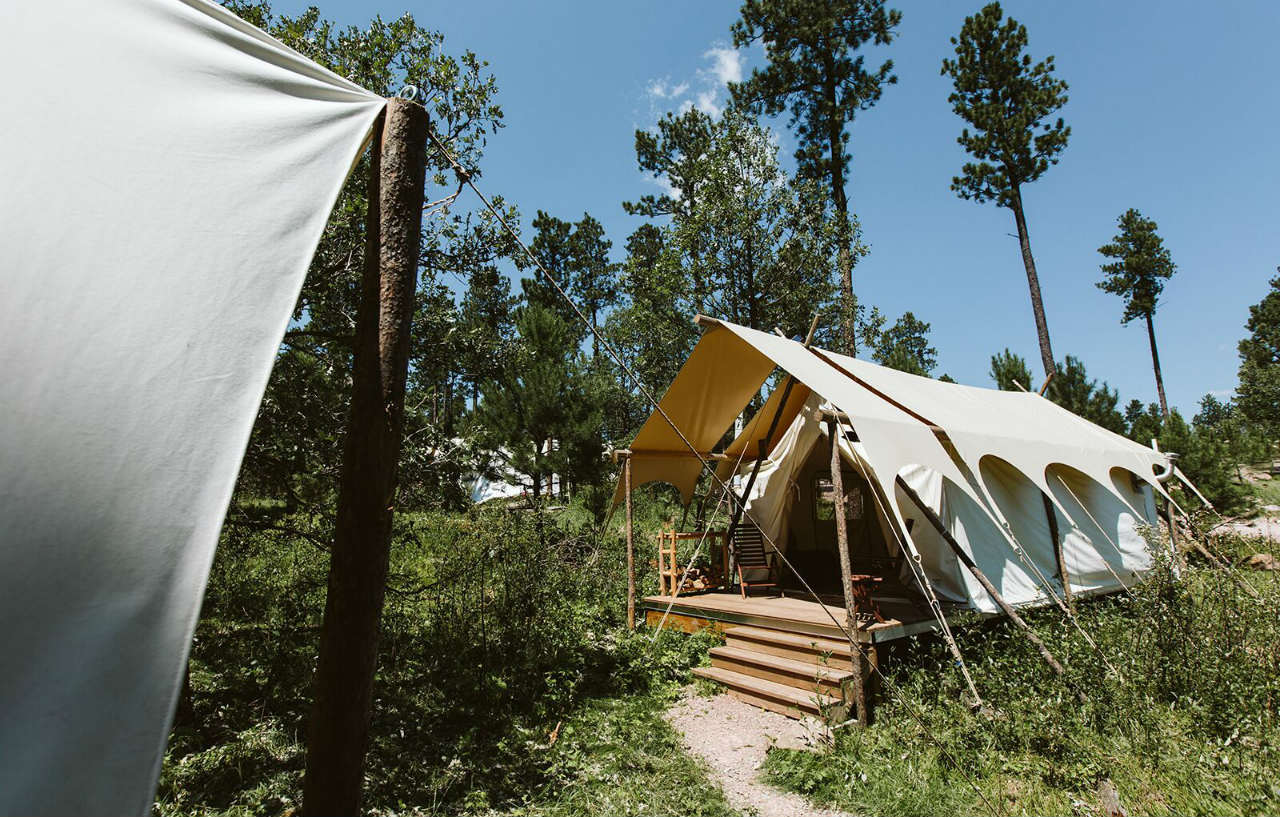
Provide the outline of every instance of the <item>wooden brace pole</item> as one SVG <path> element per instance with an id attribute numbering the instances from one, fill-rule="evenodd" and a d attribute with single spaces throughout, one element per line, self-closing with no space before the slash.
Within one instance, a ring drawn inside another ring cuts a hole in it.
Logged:
<path id="1" fill-rule="evenodd" d="M 629 629 L 634 630 L 636 625 L 635 611 L 636 595 L 636 578 L 634 554 L 633 523 L 632 478 L 631 457 L 626 457 L 623 464 L 623 477 L 625 497 L 625 520 L 626 554 L 628 581 L 627 600 L 627 619 Z"/>
<path id="2" fill-rule="evenodd" d="M 1033 644 L 1043 659 L 1058 676 L 1066 675 L 1062 665 L 1053 655 L 1039 637 L 1004 598 L 967 553 L 959 544 L 943 522 L 900 475 L 896 480 L 896 484 L 915 503 L 922 513 L 970 572 L 1006 615 L 1022 630 L 1024 634 Z"/>
<path id="3" fill-rule="evenodd" d="M 1069 609 L 1073 609 L 1073 601 L 1069 574 L 1066 566 L 1063 548 L 1057 521 L 1057 516 L 1053 504 L 1048 495 L 1041 492 L 1042 499 L 1051 537 L 1054 552 L 1058 567 L 1059 577 L 1063 587 L 1065 603 Z"/>
<path id="4" fill-rule="evenodd" d="M 852 587 L 852 571 L 845 511 L 842 469 L 839 442 L 839 429 L 835 420 L 831 419 L 827 422 L 831 444 L 831 475 L 838 550 L 841 573 L 841 580 L 846 612 L 846 625 L 851 651 L 851 661 L 853 669 L 851 681 L 857 719 L 860 726 L 869 725 L 869 715 L 863 679 L 863 663 L 862 652 L 857 640 L 858 627 Z"/>

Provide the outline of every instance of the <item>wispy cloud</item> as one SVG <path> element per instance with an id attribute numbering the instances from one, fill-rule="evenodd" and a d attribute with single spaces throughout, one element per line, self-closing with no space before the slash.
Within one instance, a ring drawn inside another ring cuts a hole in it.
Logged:
<path id="1" fill-rule="evenodd" d="M 650 80 L 645 86 L 644 93 L 649 105 L 651 118 L 656 119 L 667 111 L 682 111 L 695 108 L 711 116 L 719 116 L 723 111 L 728 84 L 742 81 L 746 60 L 745 53 L 719 43 L 715 44 L 702 54 L 706 64 L 695 70 L 693 76 L 678 81 L 669 76 Z"/>
<path id="2" fill-rule="evenodd" d="M 712 66 L 709 70 L 719 85 L 725 85 L 742 81 L 744 61 L 742 52 L 728 47 L 716 46 L 705 52 L 703 56 L 712 60 Z"/>

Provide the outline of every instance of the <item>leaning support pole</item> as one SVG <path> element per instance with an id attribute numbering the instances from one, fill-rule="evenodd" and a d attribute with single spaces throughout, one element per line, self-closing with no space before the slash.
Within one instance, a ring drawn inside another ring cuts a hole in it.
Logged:
<path id="1" fill-rule="evenodd" d="M 926 518 L 954 552 L 957 557 L 965 566 L 1006 615 L 1023 631 L 1025 636 L 1031 641 L 1044 660 L 1057 675 L 1064 676 L 1066 671 L 1039 637 L 1004 598 L 967 553 L 958 543 L 943 522 L 905 480 L 898 476 L 895 483 L 917 506 Z"/>
<path id="2" fill-rule="evenodd" d="M 1041 492 L 1042 499 L 1051 537 L 1053 549 L 1057 563 L 1060 580 L 1063 588 L 1065 603 L 1069 610 L 1073 610 L 1073 602 L 1070 577 L 1066 564 L 1063 546 L 1057 521 L 1057 516 L 1052 502 L 1047 494 Z"/>
<path id="3" fill-rule="evenodd" d="M 623 463 L 623 477 L 625 496 L 625 520 L 626 554 L 628 580 L 627 601 L 627 619 L 629 629 L 634 630 L 636 625 L 635 607 L 636 603 L 636 577 L 634 555 L 633 523 L 632 479 L 631 456 L 627 455 Z"/>
<path id="4" fill-rule="evenodd" d="M 302 813 L 311 816 L 359 813 L 381 618 L 387 577 L 398 459 L 401 449 L 411 321 L 414 311 L 424 187 L 427 113 L 420 105 L 401 99 L 390 99 L 372 142 L 365 255 L 355 335 L 352 396 L 340 478 L 336 525 L 309 727 Z"/>
<path id="5" fill-rule="evenodd" d="M 827 422 L 831 444 L 831 473 L 838 550 L 841 573 L 841 580 L 847 619 L 846 628 L 851 649 L 852 677 L 852 695 L 855 701 L 857 721 L 860 726 L 867 726 L 870 721 L 863 679 L 863 662 L 862 651 L 857 639 L 858 627 L 852 587 L 852 571 L 845 512 L 842 469 L 839 445 L 839 430 L 835 420 L 831 419 Z"/>

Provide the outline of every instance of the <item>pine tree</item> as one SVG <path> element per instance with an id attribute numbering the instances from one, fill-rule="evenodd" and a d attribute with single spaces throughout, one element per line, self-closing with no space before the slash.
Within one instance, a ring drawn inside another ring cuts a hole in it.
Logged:
<path id="1" fill-rule="evenodd" d="M 845 350 L 851 355 L 857 354 L 856 307 L 853 285 L 853 268 L 866 249 L 859 239 L 859 228 L 851 213 L 846 189 L 850 165 L 848 126 L 859 112 L 868 109 L 880 99 L 884 86 L 896 83 L 892 61 L 886 61 L 877 68 L 868 68 L 858 51 L 869 44 L 886 45 L 894 38 L 902 13 L 885 7 L 884 0 L 845 0 L 817 3 L 806 0 L 746 0 L 731 33 L 737 48 L 763 41 L 768 64 L 731 89 L 734 102 L 756 113 L 775 115 L 789 111 L 799 145 L 796 154 L 799 177 L 823 183 L 835 214 L 838 246 L 838 265 L 843 288 L 842 317 Z"/>
<path id="2" fill-rule="evenodd" d="M 600 314 L 615 305 L 619 295 L 618 275 L 619 267 L 608 258 L 613 243 L 607 239 L 602 225 L 589 214 L 584 213 L 583 218 L 576 224 L 569 246 L 572 277 L 572 295 L 589 318 L 592 328 L 598 330 Z M 599 344 L 597 336 L 592 334 L 592 353 L 593 359 L 599 356 Z"/>
<path id="3" fill-rule="evenodd" d="M 524 476 L 536 502 L 548 493 L 553 475 L 569 483 L 598 481 L 603 467 L 602 405 L 603 378 L 593 371 L 581 353 L 574 333 L 557 312 L 536 301 L 524 304 L 516 311 L 516 343 L 493 379 L 484 386 L 482 401 L 473 416 L 475 432 L 489 450 L 506 454 L 508 467 Z"/>
<path id="4" fill-rule="evenodd" d="M 907 311 L 891 326 L 880 333 L 873 346 L 873 360 L 887 367 L 922 376 L 930 376 L 937 363 L 937 349 L 929 344 L 928 335 L 931 325 L 916 318 L 912 312 Z"/>
<path id="5" fill-rule="evenodd" d="M 1123 297 L 1124 311 L 1120 323 L 1127 324 L 1135 318 L 1144 318 L 1147 328 L 1160 408 L 1163 415 L 1168 416 L 1168 408 L 1155 337 L 1153 319 L 1165 281 L 1173 275 L 1176 269 L 1169 252 L 1157 232 L 1157 222 L 1146 218 L 1137 210 L 1131 208 L 1118 218 L 1120 231 L 1112 240 L 1097 250 L 1105 257 L 1117 260 L 1100 266 L 1105 278 L 1096 284 L 1102 290 Z"/>
<path id="6" fill-rule="evenodd" d="M 974 16 L 967 17 L 958 36 L 951 39 L 957 57 L 942 61 L 942 74 L 952 76 L 955 88 L 948 98 L 955 112 L 975 130 L 964 129 L 956 141 L 979 161 L 964 164 L 961 175 L 953 178 L 952 189 L 962 198 L 979 202 L 994 201 L 1014 214 L 1030 295 L 1044 370 L 1047 377 L 1056 371 L 1041 292 L 1024 213 L 1022 186 L 1038 179 L 1053 164 L 1067 144 L 1070 131 L 1061 118 L 1053 122 L 1046 120 L 1067 102 L 1067 83 L 1053 76 L 1054 57 L 1035 63 L 1024 51 L 1027 44 L 1027 29 L 1012 18 L 1005 20 L 999 3 L 990 3 Z"/>
<path id="7" fill-rule="evenodd" d="M 818 189 L 810 182 L 792 180 L 779 168 L 776 146 L 757 121 L 730 111 L 716 124 L 704 168 L 698 205 L 672 217 L 667 249 L 687 275 L 692 289 L 703 288 L 700 298 L 708 312 L 746 326 L 768 331 L 777 326 L 793 334 L 805 330 L 815 312 L 830 312 L 835 290 L 830 263 L 836 251 L 834 230 L 823 216 Z"/>
<path id="8" fill-rule="evenodd" d="M 1000 390 L 1013 391 L 1027 391 L 1031 381 L 1032 373 L 1025 359 L 1006 348 L 1002 352 L 992 356 L 989 374 Z"/>
<path id="9" fill-rule="evenodd" d="M 1250 307 L 1250 316 L 1245 327 L 1251 334 L 1237 345 L 1241 360 L 1236 402 L 1244 416 L 1252 423 L 1272 442 L 1280 438 L 1280 275 L 1269 280 L 1270 290 L 1258 304 Z"/>
<path id="10" fill-rule="evenodd" d="M 1119 434 L 1126 433 L 1125 416 L 1118 410 L 1119 394 L 1104 382 L 1089 378 L 1084 363 L 1077 358 L 1067 354 L 1064 362 L 1056 367 L 1057 374 L 1049 383 L 1045 396 L 1062 407 L 1095 424 Z"/>

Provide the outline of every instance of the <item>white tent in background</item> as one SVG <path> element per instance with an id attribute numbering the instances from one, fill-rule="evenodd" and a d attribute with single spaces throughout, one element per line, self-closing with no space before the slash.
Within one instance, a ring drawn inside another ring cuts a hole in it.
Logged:
<path id="1" fill-rule="evenodd" d="M 0 653 L 0 814 L 147 814 L 220 526 L 274 358 L 332 206 L 385 101 L 315 64 L 207 0 L 42 0 L 0 3 L 0 68 L 8 79 L 0 92 L 0 282 Z"/>
<path id="2" fill-rule="evenodd" d="M 1049 516 L 1052 512 L 1071 590 L 1076 593 L 1107 593 L 1139 581 L 1154 563 L 1142 530 L 1157 523 L 1154 494 L 1166 495 L 1156 475 L 1170 470 L 1165 455 L 1093 425 L 1036 394 L 974 388 L 907 374 L 729 323 L 700 318 L 706 332 L 660 402 L 668 418 L 700 452 L 709 452 L 777 369 L 795 379 L 794 389 L 777 388 L 728 448 L 719 464 L 719 477 L 733 480 L 738 492 L 744 488 L 760 448 L 765 454 L 745 508 L 749 518 L 801 572 L 825 569 L 803 556 L 813 540 L 814 503 L 823 489 L 814 479 L 830 473 L 829 431 L 815 416 L 821 408 L 847 415 L 848 430 L 841 435 L 840 450 L 855 482 L 857 513 L 867 520 L 866 539 L 883 552 L 905 586 L 917 584 L 910 561 L 918 565 L 940 598 L 987 613 L 999 609 L 901 487 L 899 479 L 921 497 L 1006 600 L 1015 605 L 1045 604 L 1063 591 Z M 633 486 L 656 480 L 673 484 L 690 501 L 702 467 L 664 417 L 655 410 L 630 447 Z M 775 416 L 779 419 L 774 435 L 765 439 Z"/>

